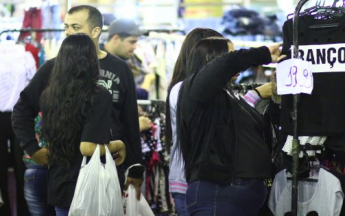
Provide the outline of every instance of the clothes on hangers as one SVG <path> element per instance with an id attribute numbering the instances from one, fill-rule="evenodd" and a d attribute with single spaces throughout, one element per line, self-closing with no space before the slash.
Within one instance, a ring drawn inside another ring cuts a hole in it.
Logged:
<path id="1" fill-rule="evenodd" d="M 338 135 L 345 134 L 345 102 L 343 94 L 345 90 L 345 73 L 341 72 L 333 73 L 331 71 L 332 66 L 329 65 L 330 70 L 325 70 L 324 73 L 313 73 L 314 81 L 314 87 L 311 95 L 305 94 L 300 94 L 300 99 L 298 103 L 298 135 L 321 136 Z M 300 46 L 312 44 L 316 46 L 321 45 L 340 43 L 345 43 L 344 31 L 345 25 L 345 14 L 341 16 L 326 20 L 320 20 L 316 19 L 312 16 L 305 16 L 299 17 L 299 42 Z M 293 104 L 292 95 L 283 95 L 282 98 L 281 122 L 282 126 L 282 131 L 289 134 L 293 134 L 293 123 L 291 115 L 293 108 Z M 285 22 L 283 27 L 284 39 L 282 54 L 286 54 L 291 59 L 291 46 L 293 42 L 292 38 L 293 28 L 291 19 Z M 332 61 L 336 58 L 342 65 L 345 59 L 345 52 L 341 51 L 336 56 L 331 47 L 323 52 L 331 54 L 325 56 L 326 62 Z M 327 24 L 331 24 L 335 22 L 339 23 L 338 27 L 326 28 L 310 28 L 310 25 Z M 304 59 L 311 61 L 313 53 L 309 52 L 304 55 Z M 315 64 L 323 64 L 318 60 Z"/>
<path id="2" fill-rule="evenodd" d="M 0 51 L 2 58 L 0 58 L 0 112 L 11 112 L 15 104 L 19 98 L 20 93 L 25 87 L 29 82 L 34 75 L 36 71 L 36 63 L 31 53 L 25 51 L 24 46 L 20 45 L 0 45 Z"/>
<path id="3" fill-rule="evenodd" d="M 324 149 L 324 144 L 327 139 L 327 137 L 325 136 L 300 136 L 298 137 L 299 141 L 299 144 L 302 145 L 308 144 L 316 146 L 322 146 Z M 289 135 L 287 138 L 287 139 L 282 150 L 291 156 L 292 154 L 292 150 L 293 136 Z M 311 151 L 307 150 L 308 157 L 309 156 L 314 156 L 317 154 L 315 153 L 321 154 L 321 150 L 313 151 L 312 149 Z M 299 155 L 300 158 L 302 158 L 304 154 L 302 151 L 301 151 Z"/>
<path id="4" fill-rule="evenodd" d="M 153 121 L 151 129 L 141 132 L 141 136 L 143 153 L 143 159 L 145 163 L 146 170 L 145 181 L 145 190 L 144 195 L 151 207 L 155 213 L 167 212 L 171 207 L 170 198 L 168 189 L 167 185 L 168 181 L 168 164 L 166 160 L 165 150 L 165 146 L 163 142 L 164 132 L 165 131 L 164 126 L 165 124 L 163 119 L 157 116 Z"/>
<path id="5" fill-rule="evenodd" d="M 42 20 L 41 9 L 39 8 L 33 7 L 26 10 L 25 11 L 24 18 L 22 28 L 25 29 L 31 28 L 34 29 L 41 29 L 42 27 Z M 26 37 L 30 35 L 30 33 L 27 33 L 21 32 L 18 39 L 23 41 Z M 35 40 L 39 43 L 42 37 L 42 33 L 37 31 Z"/>
<path id="6" fill-rule="evenodd" d="M 310 177 L 318 180 L 317 182 L 299 181 L 298 199 L 298 216 L 304 216 L 311 212 L 315 211 L 319 216 L 326 215 L 338 216 L 340 213 L 344 197 L 344 195 L 339 180 L 333 175 L 322 168 L 320 168 L 319 172 Z M 291 212 L 291 193 L 292 181 L 287 180 L 288 175 L 285 169 L 278 173 L 275 177 L 270 194 L 268 205 L 274 215 L 284 215 L 287 213 Z"/>

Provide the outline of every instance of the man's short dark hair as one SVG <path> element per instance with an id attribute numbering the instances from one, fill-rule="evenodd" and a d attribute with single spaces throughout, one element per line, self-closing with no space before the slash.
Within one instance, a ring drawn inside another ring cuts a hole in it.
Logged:
<path id="1" fill-rule="evenodd" d="M 68 11 L 68 14 L 72 14 L 79 11 L 84 10 L 88 10 L 88 18 L 87 20 L 91 29 L 93 29 L 96 27 L 100 27 L 102 30 L 103 26 L 103 17 L 101 13 L 97 8 L 87 5 L 81 5 L 73 7 Z"/>

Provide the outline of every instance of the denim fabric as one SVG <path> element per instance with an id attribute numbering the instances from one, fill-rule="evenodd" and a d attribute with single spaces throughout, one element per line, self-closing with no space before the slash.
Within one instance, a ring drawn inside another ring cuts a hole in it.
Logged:
<path id="1" fill-rule="evenodd" d="M 174 200 L 175 206 L 176 211 L 178 216 L 188 216 L 188 214 L 186 206 L 186 194 L 178 193 L 171 193 Z"/>
<path id="2" fill-rule="evenodd" d="M 25 181 L 24 190 L 25 198 L 27 202 L 29 210 L 32 216 L 55 216 L 55 212 L 54 207 L 47 205 L 47 179 L 48 169 L 46 166 L 36 165 L 30 165 L 25 172 Z"/>
<path id="3" fill-rule="evenodd" d="M 225 185 L 204 181 L 196 181 L 189 184 L 186 196 L 186 203 L 189 215 L 194 216 L 255 216 L 264 202 L 267 194 L 267 190 L 262 180 L 254 179 L 236 179 L 232 185 Z"/>
<path id="4" fill-rule="evenodd" d="M 56 216 L 68 216 L 69 210 L 69 208 L 59 207 L 56 206 L 55 208 L 56 214 Z"/>

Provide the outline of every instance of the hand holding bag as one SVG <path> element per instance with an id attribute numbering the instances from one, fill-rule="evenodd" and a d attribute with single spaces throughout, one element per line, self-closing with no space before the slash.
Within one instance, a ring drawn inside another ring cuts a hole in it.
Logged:
<path id="1" fill-rule="evenodd" d="M 69 212 L 69 216 L 123 216 L 123 204 L 122 195 L 118 178 L 116 167 L 108 148 L 105 144 L 105 150 L 106 162 L 104 165 L 100 160 L 100 148 L 98 144 L 88 164 L 86 164 L 87 157 L 84 155 L 72 202 Z"/>
<path id="2" fill-rule="evenodd" d="M 136 195 L 136 191 L 133 185 L 129 185 L 127 193 L 128 193 L 128 195 L 126 203 L 126 216 L 154 216 L 154 214 L 152 210 L 146 200 L 142 193 L 140 196 L 140 201 L 137 200 Z"/>

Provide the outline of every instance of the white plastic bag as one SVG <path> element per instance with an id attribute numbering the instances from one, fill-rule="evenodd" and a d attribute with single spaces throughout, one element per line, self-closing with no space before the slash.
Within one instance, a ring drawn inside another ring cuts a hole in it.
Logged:
<path id="1" fill-rule="evenodd" d="M 136 197 L 136 193 L 135 189 L 133 185 L 129 185 L 127 192 L 128 194 L 126 202 L 126 216 L 154 216 L 154 214 L 152 210 L 147 202 L 145 198 L 141 193 L 140 197 L 140 201 L 138 201 Z"/>
<path id="2" fill-rule="evenodd" d="M 88 164 L 86 164 L 86 157 L 84 155 L 74 195 L 69 212 L 69 216 L 123 216 L 123 204 L 122 195 L 118 178 L 118 176 L 115 164 L 108 148 L 105 145 L 106 153 L 106 162 L 104 165 L 100 160 L 100 148 L 98 144 L 96 149 Z"/>

